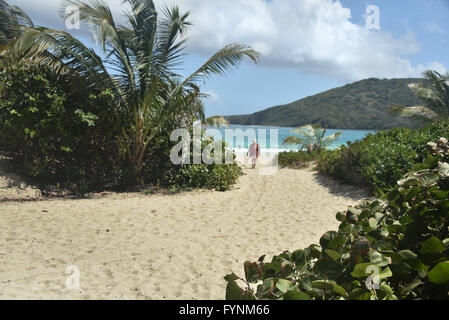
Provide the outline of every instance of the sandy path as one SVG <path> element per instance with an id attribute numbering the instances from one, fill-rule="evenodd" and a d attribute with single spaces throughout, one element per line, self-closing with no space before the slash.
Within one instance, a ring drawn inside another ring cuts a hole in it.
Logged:
<path id="1" fill-rule="evenodd" d="M 269 257 L 287 250 L 295 250 L 317 242 L 324 232 L 336 228 L 335 214 L 362 198 L 361 191 L 320 180 L 313 172 L 305 170 L 300 171 L 283 169 L 274 176 L 260 176 L 257 171 L 246 171 L 235 190 L 226 193 L 198 191 L 170 196 L 159 195 L 145 196 L 139 194 L 125 195 L 112 195 L 102 199 L 13 203 L 0 203 L 0 299 L 211 299 L 223 299 L 225 291 L 224 275 L 233 272 L 243 275 L 243 262 L 249 259 L 256 259 L 265 253 Z M 66 289 L 66 267 L 76 265 L 80 272 L 80 290 Z"/>

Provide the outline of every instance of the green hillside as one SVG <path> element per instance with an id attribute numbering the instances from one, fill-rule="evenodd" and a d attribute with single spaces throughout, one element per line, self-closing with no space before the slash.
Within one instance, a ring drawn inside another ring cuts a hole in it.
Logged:
<path id="1" fill-rule="evenodd" d="M 411 127 L 411 123 L 404 119 L 393 117 L 387 112 L 391 104 L 397 104 L 407 106 L 419 104 L 419 100 L 408 87 L 408 84 L 426 80 L 422 79 L 378 79 L 372 78 L 357 82 L 338 88 L 285 105 L 273 107 L 266 110 L 249 115 L 230 116 L 226 117 L 232 124 L 249 125 L 260 125 L 290 127 L 296 127 L 308 124 L 319 124 L 334 129 L 382 130 L 398 126 Z"/>

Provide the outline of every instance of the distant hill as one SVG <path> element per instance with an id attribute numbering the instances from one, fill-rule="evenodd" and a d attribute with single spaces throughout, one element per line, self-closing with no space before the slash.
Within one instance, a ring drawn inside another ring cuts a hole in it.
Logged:
<path id="1" fill-rule="evenodd" d="M 413 127 L 411 123 L 407 120 L 391 116 L 388 111 L 391 104 L 397 104 L 405 106 L 417 105 L 421 102 L 409 88 L 408 84 L 426 81 L 422 79 L 415 78 L 401 79 L 382 79 L 370 78 L 299 100 L 289 104 L 273 107 L 266 110 L 249 115 L 226 116 L 231 124 L 248 125 L 259 125 L 289 127 L 296 127 L 308 124 L 320 124 L 331 129 L 378 130 L 388 129 L 397 126 Z"/>

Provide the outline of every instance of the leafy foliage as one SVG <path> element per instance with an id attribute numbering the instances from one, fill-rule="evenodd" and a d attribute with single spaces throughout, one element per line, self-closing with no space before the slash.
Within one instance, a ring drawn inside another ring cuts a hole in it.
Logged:
<path id="1" fill-rule="evenodd" d="M 413 123 L 408 119 L 393 117 L 388 113 L 389 106 L 393 104 L 406 105 L 417 105 L 420 101 L 407 86 L 412 83 L 426 82 L 422 79 L 377 79 L 373 78 L 357 82 L 316 95 L 299 100 L 286 105 L 277 106 L 249 115 L 230 116 L 226 118 L 233 124 L 248 125 L 260 125 L 290 127 L 298 127 L 312 123 L 321 124 L 321 126 L 333 129 L 380 130 L 389 129 L 395 127 L 414 127 Z"/>
<path id="2" fill-rule="evenodd" d="M 2 155 L 11 158 L 14 171 L 31 178 L 36 182 L 43 185 L 54 184 L 81 193 L 94 190 L 119 189 L 126 187 L 126 164 L 121 160 L 115 138 L 123 124 L 119 116 L 115 113 L 112 92 L 89 89 L 82 78 L 71 75 L 57 77 L 48 69 L 37 66 L 4 64 L 0 70 L 0 122 L 4 125 L 0 126 L 0 150 Z M 235 164 L 221 165 L 220 164 L 177 166 L 170 161 L 170 151 L 173 145 L 164 133 L 176 129 L 176 121 L 172 120 L 171 126 L 167 124 L 156 137 L 145 156 L 145 164 L 142 172 L 143 184 L 153 184 L 178 190 L 197 188 L 215 189 L 219 191 L 228 190 L 236 181 L 241 174 L 240 168 Z M 213 141 L 204 139 L 202 148 Z M 222 144 L 222 155 L 226 146 Z"/>
<path id="3" fill-rule="evenodd" d="M 436 158 L 428 154 L 426 145 L 428 141 L 432 141 L 449 135 L 449 124 L 442 123 L 429 126 L 423 129 L 415 130 L 404 128 L 397 128 L 368 135 L 365 139 L 343 146 L 336 150 L 323 153 L 320 157 L 318 163 L 318 170 L 323 173 L 342 182 L 369 188 L 378 196 L 386 194 L 390 189 L 395 187 L 397 181 L 406 173 L 414 169 L 426 169 L 435 165 Z"/>
<path id="4" fill-rule="evenodd" d="M 335 133 L 329 136 L 325 136 L 328 128 L 322 128 L 321 125 L 307 125 L 290 131 L 300 136 L 290 136 L 285 139 L 283 143 L 285 145 L 301 146 L 301 149 L 305 147 L 309 149 L 309 145 L 313 145 L 319 152 L 326 148 L 341 136 L 342 132 Z"/>
<path id="5" fill-rule="evenodd" d="M 421 124 L 426 124 L 436 122 L 449 121 L 449 73 L 442 75 L 435 71 L 430 70 L 425 72 L 425 76 L 428 81 L 429 85 L 421 83 L 410 84 L 409 87 L 420 99 L 424 105 L 409 107 L 404 107 L 394 104 L 390 110 L 390 113 L 411 119 Z"/>
<path id="6" fill-rule="evenodd" d="M 203 121 L 204 111 L 200 100 L 202 96 L 197 83 L 215 75 L 222 75 L 236 66 L 246 57 L 257 63 L 259 54 L 248 46 L 239 44 L 229 44 L 217 52 L 190 76 L 183 78 L 178 72 L 184 57 L 187 30 L 190 25 L 188 12 L 183 14 L 177 6 L 163 8 L 160 18 L 152 0 L 125 0 L 132 10 L 123 13 L 126 22 L 123 26 L 117 24 L 107 3 L 100 0 L 83 1 L 79 0 L 68 0 L 66 4 L 77 8 L 80 14 L 80 20 L 89 30 L 93 38 L 102 49 L 106 58 L 102 59 L 93 49 L 89 49 L 80 41 L 67 32 L 41 27 L 23 27 L 21 36 L 10 45 L 6 54 L 11 59 L 20 63 L 24 61 L 49 68 L 58 75 L 75 74 L 84 79 L 89 87 L 110 91 L 114 97 L 115 110 L 123 121 L 120 133 L 116 136 L 121 158 L 126 165 L 124 172 L 126 183 L 132 186 L 141 185 L 145 179 L 142 173 L 147 160 L 148 149 L 157 136 L 161 136 L 161 131 L 176 120 L 178 128 L 190 126 L 198 118 Z M 69 14 L 62 10 L 64 17 Z"/>
<path id="7" fill-rule="evenodd" d="M 203 189 L 213 189 L 219 191 L 228 191 L 237 181 L 237 180 L 243 173 L 241 169 L 235 161 L 230 164 L 226 163 L 226 153 L 227 146 L 225 142 L 215 142 L 211 137 L 207 137 L 205 130 L 202 131 L 203 136 L 201 148 L 204 154 L 207 147 L 213 145 L 221 148 L 221 150 L 212 150 L 209 154 L 209 158 L 218 160 L 215 152 L 219 151 L 221 155 L 221 161 L 215 161 L 211 164 L 192 164 L 177 166 L 172 164 L 169 158 L 169 152 L 160 150 L 165 153 L 164 157 L 166 160 L 161 162 L 165 164 L 164 170 L 159 170 L 157 184 L 163 186 L 176 190 Z M 189 156 L 192 161 L 194 152 L 193 139 L 191 139 L 190 152 Z M 191 137 L 194 135 L 191 130 Z M 235 154 L 232 159 L 235 160 Z"/>
<path id="8" fill-rule="evenodd" d="M 121 120 L 114 116 L 113 105 L 113 97 L 112 92 L 89 89 L 79 77 L 67 75 L 56 78 L 50 70 L 37 66 L 3 64 L 0 70 L 0 148 L 2 155 L 12 158 L 15 169 L 23 174 L 34 178 L 43 184 L 59 183 L 78 191 L 85 191 L 89 189 L 111 187 L 118 184 L 121 174 L 119 168 L 119 157 L 114 137 L 119 131 Z"/>
<path id="9" fill-rule="evenodd" d="M 189 26 L 189 13 L 182 13 L 177 6 L 165 7 L 159 16 L 152 0 L 125 0 L 132 10 L 124 13 L 125 25 L 117 25 L 106 2 L 99 0 L 85 1 L 79 0 L 65 1 L 65 5 L 78 7 L 81 20 L 103 51 L 104 58 L 67 32 L 43 27 L 34 27 L 31 20 L 18 28 L 17 16 L 24 20 L 28 17 L 17 8 L 7 6 L 0 0 L 0 9 L 14 10 L 16 17 L 12 24 L 17 33 L 11 38 L 2 59 L 0 86 L 0 120 L 1 124 L 0 153 L 11 158 L 17 170 L 36 179 L 42 184 L 57 183 L 78 191 L 86 191 L 95 188 L 132 188 L 150 184 L 172 184 L 173 188 L 204 187 L 225 190 L 238 178 L 240 171 L 236 165 L 223 166 L 201 165 L 188 167 L 176 166 L 171 163 L 169 156 L 173 144 L 169 139 L 171 132 L 176 129 L 191 127 L 196 120 L 206 123 L 225 123 L 221 117 L 205 119 L 201 93 L 197 83 L 215 75 L 222 75 L 234 68 L 246 57 L 257 63 L 259 54 L 246 45 L 229 44 L 211 57 L 193 74 L 183 79 L 179 73 L 185 53 L 186 33 Z M 61 12 L 65 18 L 67 13 L 64 7 Z"/>
<path id="10" fill-rule="evenodd" d="M 264 256 L 257 261 L 244 263 L 245 277 L 241 278 L 234 274 L 225 277 L 228 283 L 226 294 L 226 299 L 237 300 L 272 299 L 281 300 L 385 300 L 408 299 L 448 299 L 449 285 L 449 165 L 448 147 L 447 140 L 443 139 L 436 144 L 428 145 L 434 155 L 439 161 L 438 168 L 421 170 L 407 174 L 395 189 L 388 194 L 388 202 L 375 201 L 362 203 L 336 215 L 337 220 L 341 222 L 338 231 L 330 231 L 324 234 L 320 241 L 320 245 L 312 245 L 307 248 L 292 252 L 285 252 L 266 263 Z M 240 288 L 240 283 L 245 284 L 245 288 Z"/>
<path id="11" fill-rule="evenodd" d="M 285 152 L 279 153 L 278 158 L 278 162 L 279 166 L 284 167 L 295 169 L 299 169 L 306 168 L 310 163 L 319 159 L 320 155 L 317 151 L 312 151 L 311 153 L 299 150 L 300 151 L 295 151 Z M 322 153 L 328 151 L 322 150 Z"/>

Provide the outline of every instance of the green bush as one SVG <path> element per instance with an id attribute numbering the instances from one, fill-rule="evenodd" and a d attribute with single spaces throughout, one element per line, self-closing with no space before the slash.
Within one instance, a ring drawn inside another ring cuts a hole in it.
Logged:
<path id="1" fill-rule="evenodd" d="M 117 138 L 123 125 L 113 106 L 113 96 L 109 91 L 89 88 L 80 78 L 72 76 L 61 76 L 57 78 L 47 69 L 28 65 L 4 65 L 0 70 L 0 146 L 0 154 L 12 159 L 13 170 L 32 179 L 37 183 L 46 186 L 50 184 L 56 185 L 81 193 L 95 190 L 114 189 L 123 189 L 129 186 L 126 165 L 120 156 L 117 144 Z M 152 184 L 176 189 L 201 188 L 214 189 L 222 191 L 227 190 L 236 182 L 242 171 L 236 164 L 228 165 L 210 165 L 174 166 L 170 160 L 170 153 L 173 143 L 169 140 L 170 132 L 178 127 L 178 123 L 174 121 L 166 124 L 150 144 L 144 158 L 144 168 L 141 174 L 142 184 Z M 212 141 L 204 141 L 203 146 Z"/>
<path id="2" fill-rule="evenodd" d="M 237 164 L 213 165 L 208 165 L 202 164 L 200 165 L 187 165 L 180 168 L 174 174 L 169 181 L 171 188 L 175 188 L 180 190 L 187 189 L 214 189 L 218 191 L 226 191 L 230 189 L 230 187 L 236 183 L 238 178 L 243 173 Z"/>
<path id="3" fill-rule="evenodd" d="M 449 166 L 448 162 L 439 162 L 438 167 L 434 169 L 427 169 L 407 174 L 395 189 L 388 194 L 388 202 L 366 202 L 337 214 L 337 218 L 341 223 L 338 230 L 325 233 L 320 241 L 320 245 L 312 245 L 305 249 L 292 252 L 285 252 L 265 264 L 263 256 L 256 262 L 248 262 L 244 263 L 245 277 L 241 278 L 234 274 L 224 277 L 227 281 L 226 298 L 232 300 L 248 299 L 319 300 L 348 300 L 449 299 Z M 449 144 L 443 140 L 436 144 L 429 144 L 433 154 L 440 161 L 448 161 Z M 258 284 L 257 289 L 252 288 L 253 284 Z M 245 288 L 240 288 L 240 283 L 245 284 Z"/>
<path id="4" fill-rule="evenodd" d="M 78 77 L 72 75 L 54 76 L 48 69 L 24 64 L 20 65 L 5 64 L 0 69 L 0 153 L 13 160 L 14 169 L 20 173 L 33 178 L 43 184 L 59 184 L 81 192 L 93 189 L 111 187 L 117 184 L 120 174 L 115 136 L 119 127 L 119 122 L 112 111 L 112 94 L 106 90 L 90 88 Z"/>
<path id="5" fill-rule="evenodd" d="M 435 165 L 435 158 L 426 151 L 426 142 L 436 140 L 444 136 L 449 136 L 449 124 L 436 124 L 423 129 L 416 130 L 404 128 L 397 128 L 369 135 L 363 140 L 343 146 L 334 151 L 323 153 L 320 157 L 318 163 L 318 170 L 322 173 L 345 183 L 362 186 L 370 189 L 378 196 L 382 196 L 395 187 L 397 181 L 406 173 L 414 169 L 424 169 Z"/>
<path id="6" fill-rule="evenodd" d="M 243 173 L 240 167 L 235 162 L 232 164 L 226 164 L 225 154 L 226 148 L 226 143 L 222 142 L 221 144 L 222 150 L 222 164 L 199 164 L 181 165 L 177 166 L 172 164 L 169 158 L 169 152 L 171 149 L 172 145 L 165 152 L 165 161 L 162 162 L 166 164 L 162 175 L 159 175 L 157 184 L 180 190 L 187 189 L 214 189 L 218 191 L 227 191 L 236 183 L 238 179 Z M 209 144 L 213 142 L 212 138 L 202 140 L 202 151 Z M 191 144 L 191 151 L 190 156 L 193 160 L 193 144 Z M 210 156 L 214 157 L 214 153 Z"/>
<path id="7" fill-rule="evenodd" d="M 306 167 L 312 162 L 318 160 L 319 154 L 316 150 L 311 153 L 299 150 L 301 151 L 297 151 L 283 152 L 278 154 L 278 160 L 279 166 L 284 167 L 295 169 L 301 169 Z M 327 151 L 322 150 L 323 153 Z"/>

